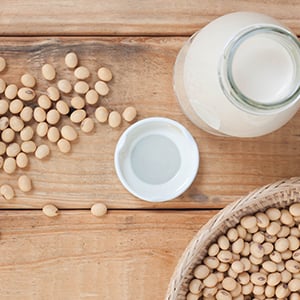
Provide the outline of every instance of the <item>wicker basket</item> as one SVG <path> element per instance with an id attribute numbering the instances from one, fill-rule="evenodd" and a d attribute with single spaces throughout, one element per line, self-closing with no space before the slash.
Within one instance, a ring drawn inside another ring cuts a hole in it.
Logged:
<path id="1" fill-rule="evenodd" d="M 174 272 L 169 285 L 166 300 L 185 300 L 188 289 L 188 285 L 193 276 L 192 273 L 195 266 L 200 263 L 206 254 L 208 246 L 219 236 L 224 233 L 230 228 L 238 224 L 241 217 L 260 211 L 264 210 L 269 207 L 283 207 L 295 202 L 300 202 L 300 177 L 280 181 L 269 185 L 268 185 L 256 190 L 248 195 L 227 206 L 211 219 L 207 224 L 203 226 L 190 243 L 184 252 Z"/>

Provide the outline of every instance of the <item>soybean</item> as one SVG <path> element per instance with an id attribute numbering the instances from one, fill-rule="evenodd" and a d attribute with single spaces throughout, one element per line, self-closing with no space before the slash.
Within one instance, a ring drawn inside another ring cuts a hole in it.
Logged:
<path id="1" fill-rule="evenodd" d="M 50 98 L 46 95 L 40 95 L 38 99 L 38 105 L 42 108 L 46 110 L 50 108 L 52 104 Z"/>
<path id="2" fill-rule="evenodd" d="M 277 234 L 279 232 L 281 228 L 279 223 L 275 222 L 271 222 L 267 228 L 266 227 L 266 232 L 271 235 L 273 236 Z"/>
<path id="3" fill-rule="evenodd" d="M 47 134 L 49 126 L 46 122 L 42 122 L 38 124 L 36 128 L 36 134 L 41 137 L 45 137 Z"/>
<path id="4" fill-rule="evenodd" d="M 225 272 L 229 270 L 230 266 L 228 263 L 220 263 L 217 268 L 217 271 L 220 272 L 224 273 Z"/>
<path id="5" fill-rule="evenodd" d="M 42 210 L 44 214 L 48 217 L 54 217 L 58 215 L 58 211 L 57 207 L 51 204 L 48 204 L 44 206 Z"/>
<path id="6" fill-rule="evenodd" d="M 32 182 L 30 178 L 26 175 L 21 175 L 18 180 L 18 185 L 21 191 L 26 192 L 30 192 L 32 189 Z"/>
<path id="7" fill-rule="evenodd" d="M 47 90 L 48 97 L 53 101 L 55 101 L 59 100 L 60 96 L 60 94 L 59 90 L 55 87 L 51 86 L 52 87 L 48 87 Z"/>
<path id="8" fill-rule="evenodd" d="M 275 208 L 270 208 L 266 210 L 266 214 L 271 221 L 275 221 L 280 219 L 281 214 L 279 209 Z"/>
<path id="9" fill-rule="evenodd" d="M 225 236 L 223 235 L 219 237 L 217 243 L 218 241 L 218 244 L 220 248 L 220 249 L 225 250 L 229 249 L 230 245 L 228 238 Z"/>
<path id="10" fill-rule="evenodd" d="M 200 280 L 196 279 L 193 279 L 190 283 L 189 285 L 189 289 L 191 292 L 195 294 L 199 294 L 203 288 L 203 284 Z"/>
<path id="11" fill-rule="evenodd" d="M 32 141 L 24 141 L 21 145 L 21 150 L 25 153 L 34 153 L 36 149 L 36 144 Z"/>
<path id="12" fill-rule="evenodd" d="M 21 168 L 26 168 L 28 166 L 29 162 L 28 156 L 25 153 L 21 152 L 17 155 L 16 160 L 16 164 L 19 168 L 23 169 Z"/>
<path id="13" fill-rule="evenodd" d="M 34 99 L 36 95 L 34 90 L 28 87 L 23 87 L 18 90 L 18 94 L 17 94 L 20 99 L 24 101 L 30 101 Z"/>
<path id="14" fill-rule="evenodd" d="M 276 263 L 275 263 L 271 261 L 266 261 L 262 263 L 262 267 L 269 273 L 272 273 L 277 271 L 277 267 Z"/>
<path id="15" fill-rule="evenodd" d="M 107 212 L 107 208 L 105 204 L 101 203 L 96 203 L 92 205 L 91 210 L 92 215 L 97 216 L 95 217 L 100 217 L 104 216 Z"/>
<path id="16" fill-rule="evenodd" d="M 295 217 L 300 217 L 300 203 L 296 203 L 292 204 L 289 208 L 289 211 L 291 214 L 292 215 Z"/>
<path id="17" fill-rule="evenodd" d="M 238 274 L 243 272 L 244 270 L 244 266 L 242 262 L 238 261 L 234 261 L 231 266 L 232 270 L 237 273 L 238 273 Z"/>
<path id="18" fill-rule="evenodd" d="M 82 80 L 87 79 L 90 75 L 90 71 L 88 70 L 89 69 L 83 66 L 79 66 L 81 67 L 77 67 L 74 71 L 74 76 L 78 79 Z"/>
<path id="19" fill-rule="evenodd" d="M 264 249 L 262 245 L 257 243 L 252 243 L 250 247 L 250 252 L 254 257 L 258 258 L 262 258 L 264 255 Z"/>
<path id="20" fill-rule="evenodd" d="M 13 114 L 19 114 L 22 110 L 24 106 L 23 102 L 19 99 L 14 99 L 16 100 L 11 101 L 9 107 L 9 111 Z"/>
<path id="21" fill-rule="evenodd" d="M 272 273 L 268 275 L 267 284 L 270 286 L 274 286 L 278 285 L 278 284 L 281 280 L 281 274 L 278 272 L 274 272 L 276 273 Z"/>
<path id="22" fill-rule="evenodd" d="M 195 277 L 199 279 L 203 279 L 207 277 L 210 272 L 210 269 L 205 265 L 199 265 L 194 269 L 194 273 L 193 273 Z"/>
<path id="23" fill-rule="evenodd" d="M 60 114 L 56 109 L 52 109 L 48 111 L 46 117 L 46 121 L 47 119 L 48 124 L 53 125 L 57 124 L 59 122 L 60 118 Z"/>
<path id="24" fill-rule="evenodd" d="M 1 141 L 0 142 L 0 155 L 3 155 L 6 151 L 6 147 L 7 147 L 5 143 Z"/>
<path id="25" fill-rule="evenodd" d="M 215 287 L 217 285 L 218 281 L 218 280 L 217 276 L 213 273 L 209 274 L 203 281 L 203 284 L 207 287 Z"/>
<path id="26" fill-rule="evenodd" d="M 9 143 L 13 141 L 15 137 L 15 132 L 14 130 L 10 128 L 7 128 L 3 130 L 1 134 L 1 138 L 3 142 Z"/>
<path id="27" fill-rule="evenodd" d="M 134 121 L 136 119 L 137 113 L 136 109 L 134 107 L 130 106 L 131 107 L 128 107 L 123 111 L 122 116 L 124 120 L 130 123 Z M 236 232 L 236 239 L 238 235 Z"/>
<path id="28" fill-rule="evenodd" d="M 265 238 L 264 234 L 261 232 L 255 232 L 257 233 L 253 234 L 252 239 L 253 241 L 259 244 L 262 244 L 264 242 Z"/>
<path id="29" fill-rule="evenodd" d="M 65 79 L 61 79 L 63 80 L 59 80 L 57 84 L 59 90 L 64 93 L 67 94 L 68 94 L 72 91 L 72 87 L 71 83 L 67 80 Z"/>
<path id="30" fill-rule="evenodd" d="M 265 284 L 267 280 L 267 276 L 264 273 L 260 272 L 254 272 L 256 273 L 252 273 L 250 278 L 252 283 L 256 285 L 257 285 L 261 286 Z"/>
<path id="31" fill-rule="evenodd" d="M 292 259 L 287 261 L 286 260 L 285 266 L 286 270 L 287 270 L 291 273 L 296 274 L 294 273 L 299 273 L 300 271 L 300 263 Z"/>
<path id="32" fill-rule="evenodd" d="M 43 159 L 47 157 L 50 153 L 50 149 L 49 149 L 48 145 L 44 144 L 38 146 L 35 152 L 35 156 L 39 159 Z"/>
<path id="33" fill-rule="evenodd" d="M 85 106 L 85 102 L 83 98 L 79 96 L 76 96 L 72 98 L 71 101 L 71 106 L 76 109 L 81 109 Z"/>
<path id="34" fill-rule="evenodd" d="M 116 128 L 120 126 L 121 122 L 121 117 L 120 113 L 116 111 L 113 111 L 109 114 L 108 119 L 108 123 L 112 128 Z"/>
<path id="35" fill-rule="evenodd" d="M 22 82 L 23 86 L 27 87 L 32 88 L 36 85 L 36 79 L 31 74 L 27 73 L 23 75 L 22 74 L 21 80 L 21 84 Z"/>
<path id="36" fill-rule="evenodd" d="M 5 68 L 6 66 L 6 62 L 4 58 L 2 57 L 0 57 L 0 72 L 2 72 Z"/>
<path id="37" fill-rule="evenodd" d="M 7 100 L 1 99 L 0 102 L 0 114 L 2 115 L 6 114 L 9 108 L 9 104 Z"/>
<path id="38" fill-rule="evenodd" d="M 292 256 L 294 260 L 300 262 L 300 249 L 296 250 L 293 254 L 293 256 Z"/>
<path id="39" fill-rule="evenodd" d="M 21 151 L 20 147 L 18 143 L 12 143 L 8 145 L 6 149 L 6 153 L 8 157 L 16 157 L 19 153 Z"/>
<path id="40" fill-rule="evenodd" d="M 297 236 L 292 236 L 292 235 L 287 238 L 289 243 L 289 250 L 294 251 L 300 248 L 300 243 L 299 238 L 295 237 Z"/>
<path id="41" fill-rule="evenodd" d="M 94 127 L 94 122 L 92 118 L 88 117 L 86 118 L 82 121 L 80 126 L 82 131 L 86 133 L 89 133 L 93 131 Z"/>
<path id="42" fill-rule="evenodd" d="M 112 73 L 109 69 L 105 67 L 101 67 L 100 69 L 99 67 L 97 74 L 99 79 L 103 81 L 108 82 L 112 79 Z"/>
<path id="43" fill-rule="evenodd" d="M 9 124 L 10 128 L 16 132 L 20 132 L 24 127 L 24 123 L 22 119 L 20 117 L 16 116 L 12 116 L 9 121 Z"/>
<path id="44" fill-rule="evenodd" d="M 290 291 L 295 292 L 300 291 L 300 279 L 293 279 L 288 283 L 288 287 Z"/>
<path id="45" fill-rule="evenodd" d="M 15 158 L 9 157 L 7 157 L 4 161 L 3 165 L 3 169 L 7 174 L 11 174 L 15 172 L 16 168 L 17 167 Z"/>
<path id="46" fill-rule="evenodd" d="M 234 279 L 230 277 L 226 277 L 222 282 L 222 285 L 225 290 L 229 291 L 233 291 L 236 287 L 237 283 Z"/>
<path id="47" fill-rule="evenodd" d="M 256 219 L 256 217 L 252 216 L 246 216 L 241 219 L 240 223 L 245 229 L 249 229 L 255 227 L 257 222 Z"/>
<path id="48" fill-rule="evenodd" d="M 6 83 L 1 77 L 0 79 L 0 94 L 4 93 L 6 87 Z"/>
<path id="49" fill-rule="evenodd" d="M 290 292 L 289 293 L 288 286 L 286 283 L 281 283 L 281 284 L 277 286 L 275 290 L 275 294 L 277 298 L 282 299 L 288 296 Z"/>
<path id="50" fill-rule="evenodd" d="M 61 128 L 61 134 L 63 138 L 69 141 L 73 141 L 77 139 L 78 135 L 77 131 L 71 126 L 70 125 L 66 125 Z"/>
<path id="51" fill-rule="evenodd" d="M 7 184 L 3 184 L 2 186 L 1 184 L 0 190 L 0 194 L 7 200 L 12 200 L 14 198 L 15 194 L 14 190 L 11 185 Z"/>
<path id="52" fill-rule="evenodd" d="M 282 252 L 286 251 L 289 247 L 289 243 L 288 239 L 284 238 L 279 238 L 275 243 L 275 250 L 281 252 Z"/>
<path id="53" fill-rule="evenodd" d="M 95 110 L 95 117 L 99 123 L 103 123 L 107 122 L 109 113 L 107 109 L 105 107 L 101 106 L 99 107 Z"/>
<path id="54" fill-rule="evenodd" d="M 222 250 L 218 253 L 217 258 L 218 258 L 220 262 L 227 263 L 228 263 L 232 262 L 233 256 L 232 258 L 232 253 L 230 251 L 226 250 Z"/>
<path id="55" fill-rule="evenodd" d="M 45 79 L 49 81 L 50 81 L 54 80 L 56 76 L 56 72 L 54 68 L 51 64 L 46 64 L 42 66 L 42 74 Z"/>
<path id="56" fill-rule="evenodd" d="M 91 105 L 93 105 L 97 103 L 99 99 L 99 94 L 93 89 L 91 89 L 86 93 L 85 98 L 87 103 Z"/>
<path id="57" fill-rule="evenodd" d="M 78 64 L 78 58 L 76 54 L 77 53 L 72 52 L 68 53 L 65 57 L 65 63 L 67 67 L 72 69 L 76 67 Z"/>
<path id="58" fill-rule="evenodd" d="M 60 132 L 58 128 L 56 127 L 50 127 L 47 132 L 47 137 L 50 142 L 55 143 L 59 140 L 60 136 Z"/>
<path id="59" fill-rule="evenodd" d="M 257 212 L 255 216 L 257 221 L 257 225 L 261 228 L 266 228 L 269 224 L 270 221 L 268 217 L 265 213 L 261 212 Z"/>
<path id="60" fill-rule="evenodd" d="M 109 88 L 107 84 L 103 81 L 98 81 L 96 82 L 94 87 L 97 92 L 100 96 L 106 96 L 109 92 Z"/>
<path id="61" fill-rule="evenodd" d="M 43 122 L 46 120 L 46 112 L 43 108 L 39 107 L 36 107 L 33 112 L 33 117 L 38 123 Z"/>
<path id="62" fill-rule="evenodd" d="M 86 111 L 82 109 L 78 109 L 80 110 L 75 110 L 70 116 L 71 121 L 74 123 L 79 123 L 83 121 L 85 119 L 86 115 Z"/>
<path id="63" fill-rule="evenodd" d="M 67 115 L 69 113 L 70 109 L 68 105 L 65 101 L 61 100 L 59 100 L 56 104 L 56 110 L 62 115 Z"/>
<path id="64" fill-rule="evenodd" d="M 209 256 L 205 258 L 204 259 L 203 261 L 205 265 L 211 269 L 217 269 L 220 263 L 220 261 L 215 257 L 211 257 Z"/>
<path id="65" fill-rule="evenodd" d="M 4 116 L 0 118 L 0 130 L 2 131 L 6 129 L 7 128 L 8 128 L 9 123 L 9 119 L 6 117 Z"/>
<path id="66" fill-rule="evenodd" d="M 79 94 L 86 94 L 88 92 L 89 88 L 89 86 L 87 82 L 83 81 L 79 81 L 75 83 L 74 87 L 74 91 Z"/>
<path id="67" fill-rule="evenodd" d="M 231 300 L 232 298 L 231 294 L 228 291 L 224 290 L 220 289 L 222 290 L 219 290 L 216 294 L 216 299 L 219 300 Z"/>
<path id="68" fill-rule="evenodd" d="M 218 244 L 216 243 L 215 243 L 211 245 L 208 250 L 208 255 L 211 256 L 215 256 L 219 253 L 220 249 Z"/>
<path id="69" fill-rule="evenodd" d="M 285 269 L 284 268 L 284 263 L 283 266 L 283 270 L 281 272 L 281 282 L 288 283 L 292 278 L 292 274 L 288 271 Z"/>
<path id="70" fill-rule="evenodd" d="M 200 296 L 200 294 L 198 294 L 188 293 L 187 296 L 187 298 L 185 299 L 190 300 L 198 300 Z"/>
<path id="71" fill-rule="evenodd" d="M 6 88 L 4 93 L 6 98 L 10 100 L 15 99 L 17 95 L 18 91 L 18 89 L 16 85 L 14 84 L 9 84 Z"/>
<path id="72" fill-rule="evenodd" d="M 275 251 L 273 251 L 269 256 L 270 259 L 274 262 L 278 264 L 279 263 L 282 261 L 282 258 L 279 252 Z"/>
<path id="73" fill-rule="evenodd" d="M 62 153 L 69 153 L 71 150 L 71 145 L 69 141 L 63 138 L 61 138 L 57 143 L 57 145 L 59 149 Z"/>
<path id="74" fill-rule="evenodd" d="M 21 119 L 25 122 L 30 122 L 32 120 L 33 114 L 33 109 L 31 107 L 27 106 L 25 107 L 24 107 L 20 113 L 20 115 Z"/>

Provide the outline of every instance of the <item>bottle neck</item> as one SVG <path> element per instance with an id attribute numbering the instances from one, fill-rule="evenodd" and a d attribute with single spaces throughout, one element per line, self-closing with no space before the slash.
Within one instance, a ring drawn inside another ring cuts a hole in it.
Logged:
<path id="1" fill-rule="evenodd" d="M 291 106 L 300 99 L 300 44 L 297 38 L 289 31 L 281 27 L 266 25 L 255 25 L 245 29 L 238 34 L 228 43 L 220 60 L 218 73 L 221 86 L 226 97 L 237 107 L 245 111 L 256 114 L 268 114 L 284 110 Z"/>

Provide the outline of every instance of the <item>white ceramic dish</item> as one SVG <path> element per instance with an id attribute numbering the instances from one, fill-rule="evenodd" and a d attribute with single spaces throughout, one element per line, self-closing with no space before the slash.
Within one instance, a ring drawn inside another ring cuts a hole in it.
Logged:
<path id="1" fill-rule="evenodd" d="M 182 194 L 192 183 L 197 173 L 199 165 L 199 154 L 197 145 L 194 139 L 187 129 L 177 122 L 166 118 L 155 117 L 142 120 L 132 125 L 123 133 L 118 142 L 116 147 L 114 160 L 116 172 L 123 186 L 131 193 L 140 199 L 152 202 L 160 202 L 170 200 L 175 198 Z"/>

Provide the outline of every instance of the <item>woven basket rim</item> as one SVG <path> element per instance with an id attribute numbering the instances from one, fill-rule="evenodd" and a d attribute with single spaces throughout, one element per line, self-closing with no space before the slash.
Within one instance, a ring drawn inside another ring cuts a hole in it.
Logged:
<path id="1" fill-rule="evenodd" d="M 192 270 L 196 264 L 196 262 L 201 260 L 201 257 L 206 250 L 204 246 L 210 244 L 214 236 L 224 231 L 238 223 L 237 220 L 246 215 L 273 206 L 283 207 L 293 202 L 300 202 L 300 177 L 291 177 L 293 178 L 283 179 L 256 189 L 245 196 L 243 196 L 223 208 L 204 225 L 199 230 L 191 240 L 181 256 L 170 280 L 165 300 L 183 300 L 187 291 L 184 290 L 184 284 L 186 286 L 187 277 L 191 276 Z"/>

